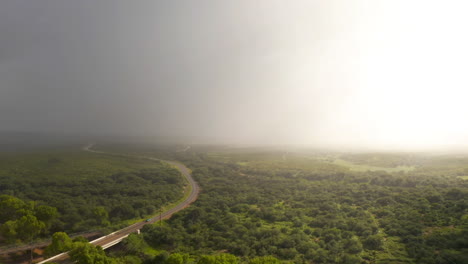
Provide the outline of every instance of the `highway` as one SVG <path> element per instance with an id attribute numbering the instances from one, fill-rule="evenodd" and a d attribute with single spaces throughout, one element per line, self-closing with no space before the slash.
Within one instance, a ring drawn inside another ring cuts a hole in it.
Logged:
<path id="1" fill-rule="evenodd" d="M 183 176 L 187 179 L 191 187 L 190 193 L 187 198 L 172 208 L 153 217 L 148 222 L 147 220 L 133 224 L 120 230 L 118 230 L 108 235 L 101 237 L 90 242 L 92 245 L 100 246 L 105 249 L 110 247 L 120 242 L 130 234 L 136 232 L 144 226 L 144 225 L 153 223 L 161 220 L 170 218 L 175 213 L 182 210 L 187 207 L 197 199 L 200 189 L 195 180 L 193 179 L 189 169 L 179 162 L 162 160 L 151 157 L 141 156 L 135 156 L 120 154 L 110 153 L 94 150 L 92 148 L 94 144 L 89 144 L 82 149 L 85 151 L 101 154 L 107 154 L 147 159 L 152 160 L 165 162 L 171 165 L 180 171 Z M 68 259 L 68 254 L 65 252 L 37 263 L 37 264 L 41 264 L 49 262 L 56 262 L 56 263 L 64 261 Z"/>

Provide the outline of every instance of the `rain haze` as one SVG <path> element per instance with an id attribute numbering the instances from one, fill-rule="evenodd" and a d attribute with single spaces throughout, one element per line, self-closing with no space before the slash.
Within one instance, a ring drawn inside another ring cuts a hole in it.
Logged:
<path id="1" fill-rule="evenodd" d="M 208 1 L 50 1 L 46 0 L 34 1 L 7 0 L 0 3 L 0 131 L 29 131 L 118 135 L 140 137 L 174 137 L 194 143 L 265 144 L 298 144 L 317 146 L 417 149 L 456 147 L 466 147 L 468 140 L 468 82 L 467 77 L 468 65 L 467 4 L 462 1 Z"/>

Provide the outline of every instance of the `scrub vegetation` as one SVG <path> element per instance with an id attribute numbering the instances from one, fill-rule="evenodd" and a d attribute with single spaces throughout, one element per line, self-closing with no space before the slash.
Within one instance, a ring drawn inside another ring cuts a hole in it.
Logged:
<path id="1" fill-rule="evenodd" d="M 140 219 L 157 213 L 161 207 L 178 200 L 183 196 L 183 189 L 186 184 L 185 180 L 177 170 L 164 163 L 134 158 L 99 154 L 84 152 L 71 152 L 53 151 L 55 152 L 17 153 L 2 154 L 0 158 L 0 218 L 1 244 L 6 244 L 26 242 L 39 238 L 46 238 L 55 232 L 63 231 L 72 233 L 95 230 L 113 229 L 133 219 Z M 33 232 L 22 235 L 24 223 L 34 224 L 36 220 L 38 228 Z"/>
<path id="2" fill-rule="evenodd" d="M 163 264 L 206 263 L 425 263 L 468 263 L 468 182 L 462 178 L 468 174 L 468 158 L 463 156 L 431 156 L 419 154 L 375 154 L 305 153 L 258 149 L 232 149 L 211 147 L 193 147 L 186 151 L 173 151 L 168 147 L 152 147 L 102 146 L 97 148 L 115 152 L 139 154 L 180 161 L 190 168 L 202 190 L 197 201 L 165 222 L 145 226 L 141 231 L 141 235 L 131 235 L 117 248 L 106 255 L 104 251 L 82 242 L 73 242 L 60 232 L 54 236 L 55 241 L 46 251 L 49 255 L 65 250 L 72 250 L 72 258 L 80 263 L 159 263 Z M 136 176 L 121 179 L 123 185 L 130 186 L 137 182 Z M 135 166 L 145 161 L 114 157 Z M 356 170 L 352 166 L 365 166 L 384 169 Z M 121 207 L 125 204 L 135 211 L 135 205 L 122 198 Z M 87 215 L 83 219 L 96 221 L 96 215 Z M 181 185 L 176 184 L 163 188 L 167 191 Z M 131 170 L 141 168 L 133 168 L 123 174 L 139 175 Z M 393 170 L 403 166 L 411 169 L 406 170 Z M 42 200 L 47 206 L 57 206 L 52 203 Z M 60 217 L 67 216 L 59 208 Z M 28 200 L 38 200 L 31 197 L 21 197 Z M 151 197 L 147 197 L 148 204 L 152 204 Z M 97 160 L 107 157 L 96 155 Z M 337 163 L 336 158 L 347 162 Z M 159 163 L 151 166 L 164 166 Z"/>
<path id="3" fill-rule="evenodd" d="M 379 153 L 374 160 L 371 154 L 354 156 L 347 154 L 346 160 L 374 167 L 381 166 L 391 168 L 402 166 L 412 167 L 412 170 L 402 170 L 354 171 L 350 168 L 307 156 L 281 153 L 247 153 L 243 155 L 216 152 L 216 155 L 201 153 L 178 154 L 179 158 L 193 170 L 193 174 L 203 189 L 198 201 L 191 207 L 172 218 L 167 225 L 146 227 L 143 232 L 146 242 L 155 248 L 199 254 L 211 252 L 227 252 L 243 258 L 271 255 L 281 260 L 297 263 L 468 263 L 468 183 L 459 178 L 459 174 L 466 174 L 468 158 L 441 156 L 416 156 L 412 157 L 391 155 L 388 161 Z"/>

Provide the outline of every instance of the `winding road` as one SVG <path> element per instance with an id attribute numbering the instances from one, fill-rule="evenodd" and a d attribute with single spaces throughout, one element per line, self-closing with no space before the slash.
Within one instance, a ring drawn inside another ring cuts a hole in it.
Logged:
<path id="1" fill-rule="evenodd" d="M 197 183 L 192 177 L 190 171 L 186 166 L 179 162 L 162 160 L 151 157 L 143 156 L 135 156 L 111 153 L 94 150 L 92 148 L 95 144 L 89 144 L 82 149 L 85 151 L 101 154 L 106 154 L 146 159 L 168 163 L 180 171 L 183 176 L 187 179 L 191 187 L 188 197 L 170 209 L 147 220 L 133 224 L 129 226 L 105 236 L 99 238 L 90 242 L 92 245 L 100 246 L 104 249 L 108 248 L 120 242 L 130 234 L 133 233 L 138 232 L 144 225 L 153 223 L 161 220 L 170 218 L 175 213 L 182 210 L 187 207 L 197 199 L 200 189 Z M 68 254 L 65 252 L 42 261 L 36 264 L 41 264 L 49 262 L 60 262 L 68 259 Z"/>

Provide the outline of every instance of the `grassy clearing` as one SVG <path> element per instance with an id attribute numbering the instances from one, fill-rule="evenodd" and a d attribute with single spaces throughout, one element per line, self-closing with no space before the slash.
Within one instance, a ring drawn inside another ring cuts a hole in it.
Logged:
<path id="1" fill-rule="evenodd" d="M 400 172 L 409 172 L 415 170 L 415 166 L 405 166 L 389 167 L 375 166 L 364 164 L 358 164 L 342 159 L 334 157 L 326 156 L 322 156 L 324 157 L 315 157 L 312 159 L 317 160 L 326 163 L 335 165 L 348 168 L 349 170 L 354 171 L 360 172 L 371 171 L 385 171 L 389 173 Z"/>
<path id="2" fill-rule="evenodd" d="M 354 171 L 385 171 L 390 173 L 395 172 L 401 172 L 399 171 L 408 172 L 413 170 L 416 168 L 413 166 L 408 166 L 386 167 L 381 167 L 368 165 L 358 164 L 352 163 L 352 162 L 341 159 L 335 159 L 330 163 L 337 165 L 347 167 L 351 170 Z"/>
<path id="3" fill-rule="evenodd" d="M 347 169 L 358 172 L 373 171 L 385 171 L 389 173 L 400 172 L 409 172 L 415 170 L 416 166 L 401 166 L 389 167 L 373 165 L 362 163 L 358 163 L 343 159 L 337 155 L 331 154 L 324 154 L 304 155 L 296 153 L 276 152 L 265 154 L 261 151 L 256 153 L 209 153 L 206 155 L 215 160 L 222 162 L 234 162 L 238 165 L 244 167 L 264 168 L 273 166 L 278 169 L 298 169 L 312 171 L 334 170 Z"/>

